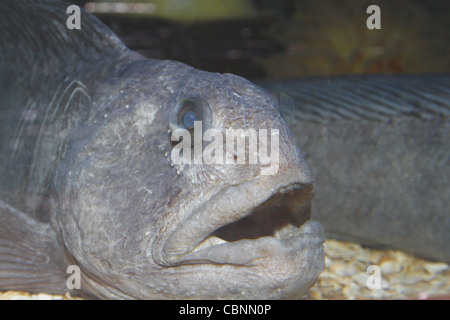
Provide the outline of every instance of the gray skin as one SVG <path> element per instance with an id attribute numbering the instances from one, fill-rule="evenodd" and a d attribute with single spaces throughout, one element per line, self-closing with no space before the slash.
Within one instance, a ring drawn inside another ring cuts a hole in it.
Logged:
<path id="1" fill-rule="evenodd" d="M 81 268 L 81 292 L 98 298 L 209 298 L 299 298 L 315 282 L 324 265 L 323 243 L 325 234 L 320 223 L 310 220 L 310 202 L 314 192 L 313 179 L 279 110 L 279 102 L 271 94 L 240 77 L 203 72 L 177 62 L 146 59 L 128 50 L 114 34 L 95 18 L 82 11 L 81 30 L 67 30 L 67 4 L 52 0 L 32 1 L 2 0 L 0 7 L 0 290 L 25 290 L 33 292 L 63 293 L 68 291 L 66 269 L 71 264 Z M 228 128 L 279 129 L 279 171 L 273 175 L 261 175 L 262 164 L 224 165 L 177 165 L 171 163 L 170 123 L 179 124 L 177 109 L 185 98 L 195 99 L 195 111 L 205 127 L 223 130 Z"/>
<path id="2" fill-rule="evenodd" d="M 450 263 L 450 183 L 450 75 L 388 75 L 317 77 L 284 80 L 261 83 L 266 88 L 282 91 L 294 99 L 283 105 L 284 117 L 302 150 L 315 178 L 317 194 L 313 201 L 314 217 L 324 225 L 327 236 L 380 248 L 395 248 L 424 258 Z"/>

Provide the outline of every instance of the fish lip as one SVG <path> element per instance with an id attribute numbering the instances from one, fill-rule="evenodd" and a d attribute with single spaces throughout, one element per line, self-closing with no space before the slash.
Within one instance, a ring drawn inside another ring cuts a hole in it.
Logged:
<path id="1" fill-rule="evenodd" d="M 293 182 L 282 184 L 270 192 L 268 196 L 263 197 L 257 204 L 233 220 L 217 225 L 211 224 L 205 235 L 197 238 L 195 244 L 178 250 L 171 242 L 176 236 L 172 235 L 168 237 L 161 248 L 157 253 L 155 261 L 162 266 L 177 266 L 199 264 L 205 264 L 245 266 L 252 266 L 271 258 L 276 250 L 283 250 L 293 253 L 305 244 L 312 247 L 322 248 L 322 244 L 325 240 L 323 228 L 317 221 L 310 220 L 310 214 L 299 226 L 293 227 L 289 226 L 278 235 L 271 235 L 263 236 L 253 239 L 242 239 L 230 242 L 209 245 L 205 244 L 214 234 L 217 230 L 249 216 L 258 208 L 284 193 L 292 193 L 297 195 L 302 206 L 309 206 L 314 193 L 314 183 Z M 186 234 L 192 231 L 190 227 L 185 226 L 177 230 L 180 235 L 180 230 Z M 253 253 L 252 255 L 242 253 L 242 252 Z M 210 198 L 209 203 L 215 200 Z M 225 190 L 230 190 L 230 186 Z"/>
<path id="2" fill-rule="evenodd" d="M 303 247 L 314 248 L 317 250 L 321 249 L 325 238 L 322 225 L 318 221 L 312 220 L 308 220 L 298 228 L 294 228 L 289 230 L 285 230 L 286 235 L 280 237 L 274 236 L 266 236 L 255 239 L 243 239 L 231 242 L 227 242 L 204 247 L 201 244 L 192 251 L 184 255 L 179 264 L 185 264 L 204 263 L 233 265 L 241 267 L 245 266 L 252 267 L 261 264 L 267 264 L 267 260 L 273 260 L 277 253 L 284 252 L 283 256 L 290 255 L 295 259 L 296 253 L 301 251 Z"/>

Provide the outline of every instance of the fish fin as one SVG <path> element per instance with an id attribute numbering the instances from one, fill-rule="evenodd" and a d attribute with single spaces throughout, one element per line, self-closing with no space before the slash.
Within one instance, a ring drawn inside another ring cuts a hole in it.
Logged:
<path id="1" fill-rule="evenodd" d="M 423 119 L 431 119 L 437 117 L 450 117 L 450 76 L 445 74 L 406 75 L 349 75 L 322 77 L 311 77 L 256 82 L 263 88 L 274 91 L 279 91 L 290 96 L 294 102 L 280 103 L 281 110 L 288 125 L 301 121 L 321 123 L 339 120 L 349 120 L 388 121 L 402 117 L 413 117 Z"/>
<path id="2" fill-rule="evenodd" d="M 56 234 L 49 224 L 40 222 L 19 211 L 0 200 L 0 290 L 10 290 L 34 292 L 43 292 L 55 294 L 61 294 L 68 291 L 66 284 L 66 274 L 58 268 L 53 257 L 59 252 L 56 243 Z"/>
<path id="3" fill-rule="evenodd" d="M 0 52 L 2 67 L 6 68 L 10 65 L 33 70 L 42 63 L 51 63 L 52 67 L 59 69 L 65 66 L 70 67 L 82 60 L 95 62 L 107 55 L 109 59 L 114 56 L 118 57 L 131 54 L 129 50 L 119 38 L 101 21 L 81 8 L 79 13 L 80 29 L 69 29 L 67 23 L 72 13 L 68 13 L 70 3 L 55 0 L 35 1 L 1 0 L 0 5 L 0 32 L 2 36 L 0 40 Z M 58 62 L 62 63 L 58 67 Z"/>

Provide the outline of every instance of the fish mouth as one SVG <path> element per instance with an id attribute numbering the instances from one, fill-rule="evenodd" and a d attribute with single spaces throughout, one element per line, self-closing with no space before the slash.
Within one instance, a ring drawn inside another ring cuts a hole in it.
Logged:
<path id="1" fill-rule="evenodd" d="M 191 215 L 189 219 L 183 223 L 168 237 L 156 255 L 156 262 L 163 266 L 174 266 L 198 264 L 203 264 L 245 266 L 249 267 L 268 263 L 279 255 L 290 256 L 294 260 L 301 260 L 301 252 L 304 248 L 322 250 L 322 244 L 325 240 L 323 228 L 319 222 L 311 220 L 311 200 L 314 194 L 314 183 L 298 183 L 294 182 L 269 190 L 257 189 L 254 185 L 248 186 L 231 187 L 212 198 L 200 208 L 194 210 L 197 214 Z M 236 205 L 235 210 L 223 210 L 222 203 L 233 203 L 238 204 L 244 202 L 243 206 Z"/>

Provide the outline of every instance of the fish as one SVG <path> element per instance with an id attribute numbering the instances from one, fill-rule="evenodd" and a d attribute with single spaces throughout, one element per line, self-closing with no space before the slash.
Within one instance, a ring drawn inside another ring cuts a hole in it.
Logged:
<path id="1" fill-rule="evenodd" d="M 312 203 L 314 217 L 324 225 L 327 237 L 359 243 L 373 248 L 396 249 L 430 260 L 450 263 L 450 180 L 450 74 L 388 74 L 383 75 L 353 75 L 323 76 L 261 81 L 260 86 L 278 93 L 284 101 L 282 112 L 315 178 L 317 193 Z"/>
<path id="2" fill-rule="evenodd" d="M 239 76 L 205 72 L 175 61 L 149 59 L 129 50 L 115 34 L 96 18 L 79 8 L 80 28 L 68 28 L 68 18 L 77 13 L 77 8 L 56 0 L 2 0 L 0 8 L 0 289 L 75 295 L 104 299 L 298 299 L 314 284 L 324 267 L 323 245 L 325 234 L 322 225 L 311 217 L 311 200 L 314 195 L 314 179 L 281 113 L 280 100 L 274 95 Z M 235 130 L 241 135 L 257 133 L 258 149 L 234 145 L 235 136 L 231 136 L 232 144 L 225 154 L 231 162 L 221 163 L 218 156 L 224 147 L 220 142 L 221 135 Z M 204 160 L 207 147 L 212 148 L 215 161 Z M 244 154 L 249 158 L 256 153 L 256 162 L 238 162 Z"/>

